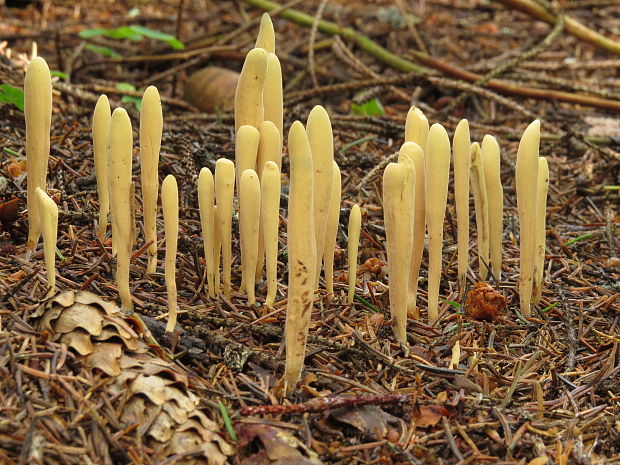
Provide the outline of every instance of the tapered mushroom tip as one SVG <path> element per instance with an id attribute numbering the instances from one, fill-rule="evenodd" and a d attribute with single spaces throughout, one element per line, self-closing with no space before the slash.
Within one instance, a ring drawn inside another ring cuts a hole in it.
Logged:
<path id="1" fill-rule="evenodd" d="M 106 94 L 101 94 L 98 99 L 96 105 L 96 109 L 100 107 L 101 106 L 107 106 L 109 109 L 109 100 Z"/>
<path id="2" fill-rule="evenodd" d="M 268 14 L 270 13 L 264 12 L 261 18 L 261 23 L 270 24 L 272 24 L 272 21 L 270 15 Z"/>
<path id="3" fill-rule="evenodd" d="M 467 119 L 461 119 L 457 125 L 456 127 L 456 131 L 469 131 L 469 124 Z"/>
<path id="4" fill-rule="evenodd" d="M 429 138 L 431 134 L 435 134 L 443 136 L 445 135 L 446 139 L 448 136 L 446 129 L 442 125 L 438 123 L 434 123 L 430 128 L 429 133 Z"/>
<path id="5" fill-rule="evenodd" d="M 488 145 L 496 147 L 499 147 L 497 140 L 494 136 L 487 134 L 483 137 L 482 143 L 482 147 L 484 147 Z"/>
<path id="6" fill-rule="evenodd" d="M 289 141 L 303 134 L 305 134 L 305 128 L 303 124 L 298 120 L 296 120 L 291 126 L 289 132 Z"/>
<path id="7" fill-rule="evenodd" d="M 118 122 L 124 120 L 129 120 L 129 117 L 127 112 L 124 108 L 118 107 L 117 106 L 112 113 L 112 122 Z"/>
<path id="8" fill-rule="evenodd" d="M 158 88 L 153 85 L 149 85 L 144 92 L 144 96 L 150 95 L 153 94 L 159 95 Z"/>
<path id="9" fill-rule="evenodd" d="M 167 175 L 162 184 L 162 189 L 165 188 L 173 188 L 177 186 L 177 182 L 175 177 L 171 174 Z"/>
<path id="10" fill-rule="evenodd" d="M 241 125 L 237 131 L 237 137 L 259 137 L 259 130 L 253 126 L 251 125 Z"/>
<path id="11" fill-rule="evenodd" d="M 38 71 L 47 71 L 49 74 L 49 67 L 46 61 L 42 57 L 38 56 L 37 56 L 33 58 L 29 64 L 27 69 L 27 73 L 33 71 L 37 72 Z"/>
<path id="12" fill-rule="evenodd" d="M 273 161 L 270 160 L 266 162 L 263 169 L 263 173 L 268 172 L 272 172 L 279 171 L 278 165 Z"/>
<path id="13" fill-rule="evenodd" d="M 267 58 L 267 54 L 268 54 L 266 50 L 260 47 L 256 47 L 249 51 L 246 57 L 246 60 L 255 59 L 259 59 L 265 62 L 265 66 L 266 68 Z"/>
<path id="14" fill-rule="evenodd" d="M 325 108 L 321 105 L 315 105 L 312 109 L 309 114 L 309 119 L 314 115 L 322 115 L 320 114 L 327 116 L 327 112 Z"/>

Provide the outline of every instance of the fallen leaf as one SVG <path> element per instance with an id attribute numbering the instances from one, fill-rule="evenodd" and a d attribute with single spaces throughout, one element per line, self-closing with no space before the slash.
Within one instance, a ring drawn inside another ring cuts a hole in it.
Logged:
<path id="1" fill-rule="evenodd" d="M 261 424 L 245 424 L 240 428 L 238 445 L 243 454 L 249 454 L 240 463 L 244 465 L 321 465 L 322 463 L 314 452 L 307 448 L 303 443 L 286 431 L 272 426 Z"/>
<path id="2" fill-rule="evenodd" d="M 424 428 L 431 426 L 435 426 L 441 419 L 443 416 L 448 417 L 452 415 L 449 410 L 443 406 L 438 405 L 421 406 L 414 416 L 414 420 L 417 427 Z"/>
<path id="3" fill-rule="evenodd" d="M 329 412 L 331 418 L 339 422 L 347 424 L 368 435 L 373 437 L 377 440 L 384 438 L 388 430 L 384 411 L 376 405 L 363 405 L 365 406 L 341 408 L 333 410 Z"/>
<path id="4" fill-rule="evenodd" d="M 16 221 L 18 217 L 18 213 L 20 205 L 20 200 L 16 198 L 0 204 L 0 222 L 7 223 Z"/>
<path id="5" fill-rule="evenodd" d="M 472 290 L 468 293 L 465 308 L 465 314 L 474 319 L 479 320 L 492 321 L 500 315 L 505 308 L 507 303 L 505 297 L 497 291 L 488 283 L 478 282 Z"/>

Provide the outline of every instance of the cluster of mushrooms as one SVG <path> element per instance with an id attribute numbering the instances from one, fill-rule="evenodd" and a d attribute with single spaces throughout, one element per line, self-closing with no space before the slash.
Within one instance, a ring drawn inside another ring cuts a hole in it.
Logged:
<path id="1" fill-rule="evenodd" d="M 221 290 L 226 297 L 231 297 L 232 223 L 235 189 L 238 197 L 242 277 L 240 292 L 246 292 L 249 304 L 256 305 L 255 282 L 262 280 L 264 267 L 267 285 L 266 306 L 274 305 L 277 293 L 277 261 L 283 139 L 282 71 L 275 50 L 275 35 L 270 16 L 263 15 L 256 45 L 247 55 L 235 92 L 235 162 L 223 158 L 216 161 L 215 174 L 203 167 L 197 182 L 209 297 L 215 298 Z M 390 309 L 396 339 L 406 347 L 406 318 L 418 318 L 417 289 L 425 237 L 428 232 L 428 320 L 437 320 L 442 257 L 444 218 L 447 201 L 451 148 L 448 134 L 441 124 L 430 125 L 422 112 L 414 107 L 408 112 L 405 128 L 405 142 L 398 153 L 398 161 L 387 165 L 383 174 L 383 203 L 388 268 Z M 309 114 L 306 126 L 296 120 L 289 129 L 287 146 L 290 164 L 287 222 L 288 274 L 285 344 L 286 353 L 285 386 L 292 387 L 300 379 L 313 300 L 323 268 L 327 293 L 332 294 L 334 257 L 339 220 L 341 189 L 341 173 L 334 159 L 332 129 L 327 110 L 317 105 Z M 499 280 L 502 265 L 503 191 L 500 179 L 500 147 L 495 138 L 487 134 L 481 144 L 471 143 L 468 122 L 462 119 L 455 131 L 452 146 L 458 237 L 458 278 L 461 291 L 465 286 L 469 255 L 469 197 L 471 184 L 475 203 L 480 279 L 485 280 L 489 272 Z M 111 111 L 107 96 L 100 96 L 93 115 L 93 149 L 100 209 L 97 236 L 104 238 L 111 217 L 112 253 L 116 258 L 116 280 L 123 311 L 133 311 L 129 283 L 129 264 L 134 241 L 134 185 L 131 174 L 133 141 L 130 118 L 122 107 Z M 25 100 L 28 183 L 28 254 L 36 247 L 42 231 L 50 294 L 55 292 L 54 260 L 59 209 L 46 192 L 46 176 L 49 153 L 51 110 L 51 79 L 47 63 L 38 56 L 31 61 L 25 77 Z M 520 269 L 519 288 L 521 312 L 529 317 L 531 301 L 540 301 L 545 255 L 545 225 L 548 170 L 545 158 L 538 155 L 540 124 L 535 120 L 525 131 L 519 145 L 516 168 L 517 199 L 520 224 Z M 148 275 L 155 272 L 157 264 L 158 165 L 163 124 L 162 107 L 157 89 L 151 85 L 144 93 L 140 118 L 141 187 Z M 166 332 L 174 332 L 177 315 L 175 268 L 178 233 L 178 187 L 174 176 L 168 175 L 160 186 L 165 233 L 165 278 L 168 295 L 169 317 Z M 360 206 L 352 205 L 348 231 L 349 303 L 353 303 L 361 220 Z"/>

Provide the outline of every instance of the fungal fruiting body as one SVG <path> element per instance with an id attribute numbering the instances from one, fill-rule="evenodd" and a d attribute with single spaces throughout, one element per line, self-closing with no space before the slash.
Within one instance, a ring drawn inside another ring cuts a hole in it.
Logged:
<path id="1" fill-rule="evenodd" d="M 255 48 L 261 48 L 270 53 L 275 53 L 275 33 L 273 23 L 268 13 L 263 13 L 260 23 L 259 30 L 255 44 Z"/>
<path id="2" fill-rule="evenodd" d="M 450 144 L 447 132 L 440 124 L 433 124 L 429 131 L 427 146 L 425 154 L 425 174 L 426 178 L 425 189 L 425 213 L 428 232 L 429 250 L 428 293 L 428 317 L 431 322 L 438 317 L 438 308 L 439 288 L 442 266 L 443 228 L 447 198 L 450 161 Z"/>
<path id="3" fill-rule="evenodd" d="M 267 58 L 267 71 L 265 81 L 263 94 L 264 116 L 264 120 L 271 122 L 278 128 L 281 142 L 283 138 L 283 100 L 282 77 L 281 67 L 278 57 L 273 53 L 268 53 Z"/>
<path id="4" fill-rule="evenodd" d="M 48 276 L 48 286 L 49 290 L 48 295 L 54 294 L 56 290 L 55 267 L 55 253 L 57 241 L 58 217 L 58 208 L 55 202 L 38 186 L 36 192 L 38 205 L 44 244 L 44 253 L 46 268 Z"/>
<path id="5" fill-rule="evenodd" d="M 50 132 L 52 108 L 52 89 L 50 72 L 46 61 L 40 57 L 34 57 L 28 66 L 26 73 L 24 85 L 24 108 L 26 127 L 27 190 L 28 230 L 27 250 L 28 254 L 33 251 L 39 240 L 41 233 L 41 226 L 38 208 L 39 203 L 36 194 L 37 186 L 46 191 L 47 168 L 50 149 Z"/>
<path id="6" fill-rule="evenodd" d="M 229 299 L 232 291 L 231 284 L 232 236 L 232 218 L 233 200 L 235 184 L 235 167 L 233 162 L 227 159 L 222 158 L 217 160 L 215 172 L 215 186 L 217 209 L 217 216 L 219 224 L 219 238 L 221 242 L 222 268 L 222 279 L 224 295 Z"/>
<path id="7" fill-rule="evenodd" d="M 333 166 L 333 137 L 331 123 L 326 110 L 318 104 L 311 111 L 308 117 L 307 128 L 307 133 L 312 155 L 312 161 L 314 173 L 314 195 L 313 199 L 316 252 L 316 256 L 314 276 L 314 287 L 318 288 L 319 279 L 325 244 L 325 237 L 330 203 L 333 178 L 332 172 Z"/>
<path id="8" fill-rule="evenodd" d="M 536 200 L 539 160 L 540 122 L 536 120 L 525 129 L 519 144 L 516 163 L 516 187 L 517 203 L 520 226 L 520 272 L 518 285 L 521 311 L 525 317 L 530 317 L 530 307 L 532 292 L 536 250 L 537 224 L 537 204 Z"/>
<path id="9" fill-rule="evenodd" d="M 289 389 L 293 388 L 300 378 L 304 359 L 309 323 L 312 310 L 314 290 L 313 286 L 316 254 L 316 245 L 313 239 L 314 235 L 313 196 L 314 188 L 312 155 L 306 132 L 301 122 L 295 120 L 289 132 L 288 141 L 290 164 L 290 181 L 288 207 L 287 240 L 289 276 L 288 285 L 288 302 L 285 329 L 285 341 L 286 357 L 284 379 L 285 385 Z"/>
<path id="10" fill-rule="evenodd" d="M 324 274 L 327 293 L 331 295 L 334 293 L 333 280 L 333 274 L 334 258 L 339 222 L 341 194 L 341 173 L 338 165 L 334 160 L 332 171 L 332 183 L 331 196 L 326 227 L 323 261 Z"/>
<path id="11" fill-rule="evenodd" d="M 267 52 L 261 48 L 254 48 L 247 55 L 241 72 L 239 78 L 236 90 L 234 104 L 235 126 L 235 134 L 242 125 L 249 125 L 258 128 L 264 119 L 263 94 L 263 90 L 267 71 Z"/>
<path id="12" fill-rule="evenodd" d="M 220 291 L 220 266 L 219 268 L 221 253 L 220 223 L 219 218 L 218 209 L 217 205 L 214 205 L 213 210 L 213 219 L 214 223 L 213 236 L 213 245 L 214 267 L 214 282 L 215 292 L 217 295 Z"/>
<path id="13" fill-rule="evenodd" d="M 396 340 L 402 344 L 406 344 L 406 326 L 408 298 L 408 276 L 410 264 L 410 254 L 412 239 L 411 215 L 408 209 L 411 202 L 407 199 L 410 188 L 406 185 L 409 168 L 403 163 L 389 163 L 383 173 L 383 199 L 384 221 L 386 236 L 386 245 L 388 264 L 389 296 L 391 316 Z"/>
<path id="14" fill-rule="evenodd" d="M 109 101 L 106 95 L 101 95 L 96 104 L 93 116 L 92 129 L 93 149 L 99 205 L 99 215 L 97 235 L 100 240 L 104 237 L 108 223 L 108 216 L 110 208 L 108 177 L 108 161 L 106 141 L 106 137 L 111 118 L 111 110 Z"/>
<path id="15" fill-rule="evenodd" d="M 480 280 L 485 281 L 488 273 L 487 265 L 489 267 L 489 227 L 488 204 L 481 149 L 479 143 L 475 142 L 471 146 L 471 181 L 474 198 L 476 218 L 479 265 L 478 273 Z"/>
<path id="16" fill-rule="evenodd" d="M 118 108 L 113 111 L 107 138 L 108 152 L 108 174 L 110 189 L 111 210 L 113 222 L 113 241 L 116 245 L 117 253 L 116 281 L 122 305 L 122 310 L 126 313 L 131 313 L 133 309 L 129 285 L 129 268 L 130 258 L 134 237 L 134 226 L 131 220 L 132 216 L 132 188 L 131 173 L 133 140 L 131 123 L 127 113 L 123 108 Z"/>
<path id="17" fill-rule="evenodd" d="M 280 175 L 280 170 L 277 164 L 272 161 L 268 161 L 264 166 L 260 183 L 261 195 L 261 224 L 266 262 L 267 295 L 265 301 L 265 305 L 270 306 L 274 304 L 277 290 L 277 265 L 278 243 L 279 215 L 280 193 L 281 184 Z"/>
<path id="18" fill-rule="evenodd" d="M 429 130 L 429 124 L 427 119 L 423 112 L 418 107 L 411 107 L 407 115 L 405 125 L 405 142 L 413 142 L 419 145 L 424 150 L 426 150 Z"/>
<path id="19" fill-rule="evenodd" d="M 245 288 L 248 298 L 248 302 L 251 306 L 256 304 L 254 285 L 254 279 L 258 258 L 260 206 L 261 200 L 259 179 L 257 173 L 251 169 L 245 169 L 241 175 L 239 186 L 239 216 L 241 244 L 241 248 L 242 280 L 245 284 Z"/>
<path id="20" fill-rule="evenodd" d="M 216 293 L 215 280 L 214 237 L 214 180 L 211 171 L 204 166 L 199 173 L 198 184 L 198 198 L 203 240 L 203 244 L 207 274 L 207 279 L 209 294 L 210 298 L 214 298 Z"/>
<path id="21" fill-rule="evenodd" d="M 177 317 L 177 296 L 176 273 L 176 263 L 178 236 L 179 219 L 178 186 L 174 175 L 168 175 L 164 180 L 161 188 L 162 208 L 165 232 L 165 280 L 167 292 L 168 314 L 168 319 L 165 331 L 168 334 L 173 333 L 176 325 Z"/>
<path id="22" fill-rule="evenodd" d="M 151 243 L 147 249 L 147 275 L 156 272 L 157 260 L 157 233 L 156 226 L 157 204 L 159 185 L 158 171 L 160 150 L 163 127 L 163 118 L 161 102 L 158 90 L 153 86 L 149 86 L 143 94 L 140 116 L 140 150 L 141 172 L 141 185 L 143 204 L 143 214 L 145 238 L 146 242 Z"/>
<path id="23" fill-rule="evenodd" d="M 468 121 L 464 119 L 458 123 L 454 133 L 453 142 L 454 184 L 455 203 L 457 222 L 457 272 L 460 294 L 464 296 L 469 256 L 469 197 L 470 175 L 470 135 Z"/>
<path id="24" fill-rule="evenodd" d="M 409 275 L 408 299 L 407 310 L 408 316 L 417 319 L 419 316 L 419 311 L 416 305 L 419 273 L 424 246 L 425 227 L 424 206 L 424 154 L 422 149 L 414 142 L 405 142 L 401 147 L 399 151 L 399 161 L 404 157 L 408 157 L 413 165 L 415 178 L 412 186 L 413 192 L 413 205 L 411 213 L 412 217 L 412 242 Z"/>
<path id="25" fill-rule="evenodd" d="M 490 135 L 485 135 L 482 142 L 482 156 L 487 197 L 488 206 L 489 238 L 490 264 L 494 276 L 497 280 L 501 280 L 502 254 L 503 216 L 503 188 L 501 183 L 500 170 L 500 149 L 499 145 L 494 137 Z"/>
<path id="26" fill-rule="evenodd" d="M 243 125 L 238 129 L 235 144 L 235 156 L 236 178 L 238 183 L 242 173 L 247 169 L 256 170 L 257 156 L 258 156 L 259 140 L 260 136 L 257 128 L 249 125 Z"/>
<path id="27" fill-rule="evenodd" d="M 536 252 L 534 270 L 533 293 L 532 301 L 535 304 L 539 303 L 542 295 L 546 241 L 546 208 L 549 180 L 549 171 L 546 157 L 539 157 L 537 190 L 537 231 L 536 244 L 535 248 Z"/>
<path id="28" fill-rule="evenodd" d="M 348 227 L 348 270 L 349 274 L 348 283 L 348 288 L 347 303 L 352 304 L 354 299 L 357 270 L 357 258 L 358 254 L 361 225 L 361 213 L 359 205 L 355 204 L 350 211 Z"/>

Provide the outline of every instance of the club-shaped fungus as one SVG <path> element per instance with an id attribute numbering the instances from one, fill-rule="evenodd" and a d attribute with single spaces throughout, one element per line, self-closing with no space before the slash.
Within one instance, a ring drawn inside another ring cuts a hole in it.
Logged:
<path id="1" fill-rule="evenodd" d="M 55 259 L 57 239 L 58 219 L 58 208 L 56 204 L 41 188 L 37 188 L 36 192 L 38 203 L 44 246 L 44 254 L 46 267 L 48 278 L 48 286 L 49 290 L 48 295 L 54 294 L 56 290 L 55 265 Z"/>
<path id="2" fill-rule="evenodd" d="M 239 78 L 235 94 L 234 106 L 235 128 L 235 135 L 241 126 L 246 125 L 250 125 L 257 129 L 264 119 L 263 95 L 263 91 L 267 70 L 267 52 L 261 48 L 253 48 L 247 55 L 242 69 Z"/>
<path id="3" fill-rule="evenodd" d="M 272 306 L 275 301 L 277 289 L 277 265 L 278 243 L 279 219 L 280 190 L 281 188 L 280 169 L 276 163 L 272 161 L 267 161 L 263 169 L 260 186 L 261 190 L 261 223 L 266 263 L 267 295 L 265 301 L 265 305 Z"/>
<path id="4" fill-rule="evenodd" d="M 357 271 L 357 264 L 361 223 L 361 213 L 359 205 L 354 204 L 350 212 L 348 226 L 348 271 L 349 275 L 348 280 L 348 288 L 347 303 L 352 304 L 354 300 Z"/>
<path id="5" fill-rule="evenodd" d="M 502 256 L 503 216 L 503 188 L 501 183 L 500 168 L 500 148 L 496 139 L 490 135 L 485 135 L 482 142 L 482 155 L 488 206 L 489 236 L 490 264 L 493 274 L 496 279 L 501 279 Z"/>
<path id="6" fill-rule="evenodd" d="M 162 184 L 161 189 L 162 209 L 164 222 L 165 236 L 165 280 L 167 292 L 168 315 L 168 319 L 165 331 L 166 334 L 172 334 L 175 328 L 177 319 L 177 296 L 176 273 L 176 264 L 178 237 L 179 221 L 179 213 L 178 190 L 176 179 L 173 175 L 167 175 Z"/>
<path id="7" fill-rule="evenodd" d="M 108 161 L 106 137 L 111 118 L 111 110 L 109 101 L 106 95 L 101 95 L 96 104 L 93 116 L 92 128 L 93 148 L 94 159 L 99 205 L 99 216 L 97 234 L 98 238 L 102 239 L 105 235 L 108 223 L 108 216 L 110 209 L 110 203 L 108 177 Z"/>
<path id="8" fill-rule="evenodd" d="M 229 299 L 232 291 L 231 286 L 232 237 L 232 220 L 233 200 L 235 184 L 235 166 L 233 162 L 227 159 L 221 158 L 216 161 L 215 178 L 215 187 L 217 210 L 217 216 L 219 224 L 219 237 L 221 242 L 222 262 L 222 279 L 224 295 Z"/>
<path id="9" fill-rule="evenodd" d="M 203 244 L 207 274 L 207 279 L 209 294 L 210 298 L 214 298 L 216 294 L 215 279 L 214 238 L 214 180 L 211 171 L 204 166 L 199 173 L 198 182 L 198 198 L 203 240 Z"/>
<path id="10" fill-rule="evenodd" d="M 324 248 L 323 263 L 326 290 L 329 295 L 333 295 L 334 291 L 333 280 L 333 271 L 335 250 L 339 225 L 339 220 L 341 196 L 341 173 L 338 165 L 334 160 L 332 171 L 332 184 L 330 204 L 329 206 Z"/>
<path id="11" fill-rule="evenodd" d="M 258 257 L 260 207 L 261 199 L 259 178 L 255 171 L 251 169 L 245 169 L 241 175 L 239 186 L 239 220 L 240 226 L 241 248 L 242 282 L 246 283 L 244 288 L 248 297 L 248 302 L 251 306 L 256 304 L 255 293 L 255 275 Z"/>
<path id="12" fill-rule="evenodd" d="M 477 231 L 477 237 L 479 264 L 478 273 L 480 280 L 485 281 L 488 273 L 487 265 L 489 267 L 489 227 L 488 204 L 481 149 L 479 143 L 475 142 L 471 145 L 471 182 L 474 199 Z"/>
<path id="13" fill-rule="evenodd" d="M 533 293 L 532 301 L 535 304 L 539 303 L 542 295 L 546 241 L 546 209 L 549 180 L 549 171 L 546 157 L 539 157 L 538 177 L 537 188 L 537 222 L 536 253 L 534 270 Z"/>
<path id="14" fill-rule="evenodd" d="M 470 138 L 469 125 L 467 120 L 463 119 L 458 124 L 454 132 L 453 143 L 454 185 L 455 203 L 457 222 L 457 271 L 459 290 L 464 297 L 469 257 L 469 207 L 471 143 Z"/>

